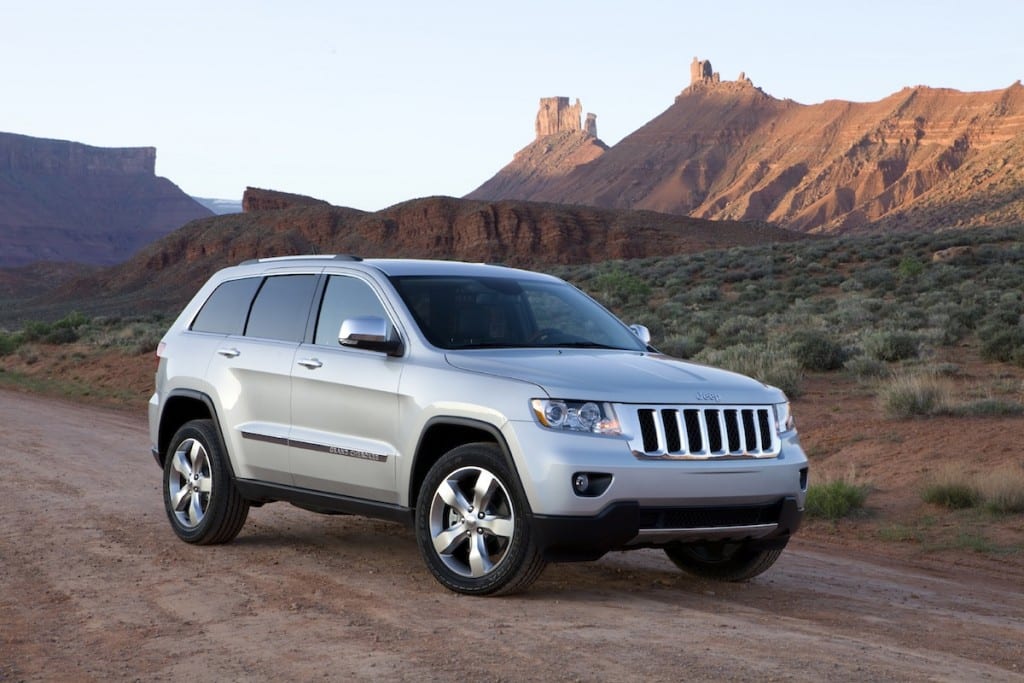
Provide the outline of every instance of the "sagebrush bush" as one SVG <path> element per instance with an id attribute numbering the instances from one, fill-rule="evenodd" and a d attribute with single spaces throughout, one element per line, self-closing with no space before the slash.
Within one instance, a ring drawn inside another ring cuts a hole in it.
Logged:
<path id="1" fill-rule="evenodd" d="M 1014 362 L 1024 366 L 1024 329 L 1018 325 L 1014 327 L 988 326 L 982 329 L 980 354 L 983 359 L 1002 362 Z"/>
<path id="2" fill-rule="evenodd" d="M 825 519 L 834 521 L 846 517 L 862 508 L 866 500 L 868 492 L 868 486 L 855 484 L 845 480 L 834 480 L 820 484 L 813 484 L 809 486 L 805 504 L 805 512 L 809 517 Z"/>
<path id="3" fill-rule="evenodd" d="M 973 482 L 973 478 L 958 465 L 951 465 L 940 470 L 928 478 L 921 492 L 922 500 L 928 503 L 937 505 L 950 509 L 963 509 L 976 507 L 982 500 L 982 494 L 978 488 Z"/>
<path id="4" fill-rule="evenodd" d="M 21 335 L 14 333 L 0 332 L 0 357 L 2 357 L 14 353 L 22 343 L 22 339 Z"/>
<path id="5" fill-rule="evenodd" d="M 791 347 L 791 355 L 802 369 L 810 371 L 830 371 L 840 369 L 846 360 L 847 355 L 842 346 L 824 333 L 816 331 L 808 331 L 795 334 Z"/>
<path id="6" fill-rule="evenodd" d="M 691 358 L 699 353 L 704 347 L 704 340 L 694 336 L 680 335 L 671 335 L 655 345 L 659 350 L 668 355 L 678 358 L 686 359 Z"/>
<path id="7" fill-rule="evenodd" d="M 758 343 L 756 344 L 740 344 L 721 349 L 705 349 L 695 356 L 697 361 L 734 371 L 752 377 L 782 390 L 790 399 L 800 395 L 800 385 L 804 374 L 797 364 L 781 345 L 773 343 Z"/>
<path id="8" fill-rule="evenodd" d="M 878 399 L 884 411 L 888 416 L 896 418 L 925 417 L 948 412 L 951 402 L 951 391 L 948 380 L 929 374 L 897 374 L 890 379 L 881 383 L 879 387 Z"/>
<path id="9" fill-rule="evenodd" d="M 885 331 L 867 333 L 863 338 L 861 344 L 864 351 L 867 355 L 878 360 L 892 362 L 916 358 L 919 352 L 919 341 L 916 336 L 905 332 Z"/>
<path id="10" fill-rule="evenodd" d="M 876 359 L 864 356 L 856 356 L 851 358 L 844 363 L 844 369 L 859 379 L 863 380 L 880 378 L 888 374 L 889 370 L 885 363 Z"/>
<path id="11" fill-rule="evenodd" d="M 981 478 L 979 485 L 985 506 L 990 511 L 1003 514 L 1013 514 L 1024 513 L 1024 468 L 1019 467 L 1007 467 L 992 472 Z"/>

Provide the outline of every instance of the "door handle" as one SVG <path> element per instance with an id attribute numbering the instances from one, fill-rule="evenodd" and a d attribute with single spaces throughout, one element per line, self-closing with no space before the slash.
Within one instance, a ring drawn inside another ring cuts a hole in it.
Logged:
<path id="1" fill-rule="evenodd" d="M 298 364 L 308 369 L 313 370 L 320 368 L 324 364 L 316 358 L 309 358 L 297 361 L 297 365 Z"/>
<path id="2" fill-rule="evenodd" d="M 240 355 L 240 351 L 236 348 L 224 348 L 217 351 L 218 354 L 223 356 L 227 358 L 234 358 Z"/>

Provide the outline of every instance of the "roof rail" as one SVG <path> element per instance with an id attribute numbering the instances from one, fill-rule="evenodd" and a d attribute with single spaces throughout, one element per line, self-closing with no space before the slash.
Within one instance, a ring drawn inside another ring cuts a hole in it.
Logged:
<path id="1" fill-rule="evenodd" d="M 310 260 L 327 260 L 350 261 L 362 261 L 363 259 L 359 256 L 347 254 L 341 254 L 327 255 L 316 254 L 312 255 L 292 255 L 249 259 L 242 262 L 238 265 L 251 265 L 261 263 L 265 263 L 285 261 Z"/>

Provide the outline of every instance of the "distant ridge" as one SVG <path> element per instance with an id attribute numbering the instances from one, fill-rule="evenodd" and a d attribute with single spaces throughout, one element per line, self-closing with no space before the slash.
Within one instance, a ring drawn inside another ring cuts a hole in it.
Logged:
<path id="1" fill-rule="evenodd" d="M 119 314 L 131 311 L 174 312 L 215 270 L 250 258 L 305 253 L 351 253 L 366 257 L 442 258 L 523 266 L 595 262 L 619 258 L 635 258 L 697 252 L 717 248 L 799 240 L 806 237 L 759 222 L 710 221 L 644 211 L 626 211 L 514 201 L 487 202 L 443 197 L 431 197 L 408 201 L 374 213 L 320 203 L 212 217 L 194 221 L 145 248 L 121 265 L 94 271 L 20 304 L 7 318 L 53 319 L 72 309 L 91 314 Z M 19 281 L 35 282 L 22 273 Z"/>
<path id="2" fill-rule="evenodd" d="M 0 267 L 18 266 L 38 261 L 69 261 L 88 264 L 110 264 L 123 261 L 138 249 L 194 219 L 211 215 L 210 211 L 189 197 L 170 181 L 155 175 L 156 148 L 101 148 L 68 141 L 44 139 L 0 132 Z"/>
<path id="3" fill-rule="evenodd" d="M 723 81 L 707 60 L 693 59 L 689 85 L 668 109 L 603 153 L 567 161 L 567 144 L 556 135 L 539 137 L 502 170 L 467 196 L 476 199 L 515 199 L 649 210 L 712 219 L 769 221 L 793 230 L 824 233 L 938 229 L 1010 225 L 1024 223 L 1024 89 L 1019 81 L 1000 91 L 968 92 L 920 86 L 906 88 L 878 102 L 858 103 L 833 100 L 811 106 L 774 98 L 758 88 L 742 73 L 736 81 Z"/>

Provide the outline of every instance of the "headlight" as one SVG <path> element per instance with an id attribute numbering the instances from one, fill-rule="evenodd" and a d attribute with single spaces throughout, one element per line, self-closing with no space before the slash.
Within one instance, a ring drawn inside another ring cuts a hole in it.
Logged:
<path id="1" fill-rule="evenodd" d="M 786 433 L 795 429 L 795 422 L 790 410 L 790 404 L 786 402 L 774 405 L 776 421 L 776 429 L 779 434 Z"/>
<path id="2" fill-rule="evenodd" d="M 621 428 L 611 403 L 584 401 L 577 401 L 553 399 L 532 399 L 531 406 L 536 417 L 543 426 L 553 429 L 611 435 L 621 434 Z"/>

